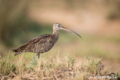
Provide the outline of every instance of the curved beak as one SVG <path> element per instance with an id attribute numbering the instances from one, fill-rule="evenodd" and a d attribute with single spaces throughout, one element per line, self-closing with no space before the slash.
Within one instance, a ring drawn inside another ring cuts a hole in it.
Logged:
<path id="1" fill-rule="evenodd" d="M 71 32 L 75 33 L 77 35 L 83 40 L 81 36 L 77 33 L 76 32 L 71 30 L 64 27 L 61 27 L 61 29 Z"/>

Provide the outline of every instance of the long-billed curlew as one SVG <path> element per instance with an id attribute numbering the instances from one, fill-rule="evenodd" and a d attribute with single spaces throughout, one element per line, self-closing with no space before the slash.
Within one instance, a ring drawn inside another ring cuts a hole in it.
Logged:
<path id="1" fill-rule="evenodd" d="M 13 51 L 15 52 L 15 56 L 22 53 L 27 52 L 32 52 L 37 53 L 36 57 L 37 55 L 39 59 L 40 53 L 43 53 L 49 51 L 53 46 L 55 44 L 59 37 L 59 30 L 61 29 L 72 32 L 76 34 L 81 38 L 81 36 L 75 32 L 62 26 L 61 24 L 57 23 L 56 22 L 53 26 L 53 33 L 51 34 L 47 34 L 41 35 L 37 37 L 34 38 L 22 46 L 16 49 L 12 50 Z"/>

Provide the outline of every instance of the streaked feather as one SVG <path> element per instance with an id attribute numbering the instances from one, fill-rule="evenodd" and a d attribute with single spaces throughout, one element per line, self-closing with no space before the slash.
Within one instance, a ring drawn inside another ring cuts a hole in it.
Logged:
<path id="1" fill-rule="evenodd" d="M 30 52 L 39 53 L 43 53 L 49 51 L 53 46 L 58 39 L 59 38 L 55 35 L 51 34 L 43 34 L 45 35 L 41 35 L 39 36 L 34 38 L 22 46 L 16 49 L 11 50 L 15 52 L 16 52 L 15 55 L 15 56 L 24 52 Z"/>

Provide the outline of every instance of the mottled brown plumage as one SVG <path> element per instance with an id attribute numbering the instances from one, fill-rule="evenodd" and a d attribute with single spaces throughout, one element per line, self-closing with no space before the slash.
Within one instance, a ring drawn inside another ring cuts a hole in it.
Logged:
<path id="1" fill-rule="evenodd" d="M 51 34 L 47 34 L 41 35 L 37 37 L 34 38 L 24 45 L 18 48 L 13 50 L 15 52 L 15 56 L 22 53 L 27 52 L 31 52 L 38 53 L 38 54 L 46 52 L 50 50 L 54 45 L 58 39 L 59 37 L 59 29 L 63 29 L 69 31 L 70 31 L 76 34 L 80 37 L 82 37 L 80 35 L 73 31 L 65 28 L 60 24 L 59 23 L 55 23 L 53 26 L 53 33 Z"/>
<path id="2" fill-rule="evenodd" d="M 43 34 L 45 35 L 41 35 L 29 41 L 29 42 L 22 46 L 18 48 L 13 50 L 15 53 L 16 51 L 15 56 L 24 52 L 30 52 L 39 53 L 43 53 L 49 51 L 53 46 L 58 39 L 59 38 L 55 36 L 57 35 L 51 34 Z"/>

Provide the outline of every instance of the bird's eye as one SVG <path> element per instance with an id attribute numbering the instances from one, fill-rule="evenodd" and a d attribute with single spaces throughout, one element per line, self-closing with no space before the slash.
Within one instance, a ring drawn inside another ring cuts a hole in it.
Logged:
<path id="1" fill-rule="evenodd" d="M 59 27 L 62 25 L 58 24 L 58 28 Z"/>

